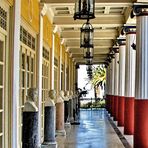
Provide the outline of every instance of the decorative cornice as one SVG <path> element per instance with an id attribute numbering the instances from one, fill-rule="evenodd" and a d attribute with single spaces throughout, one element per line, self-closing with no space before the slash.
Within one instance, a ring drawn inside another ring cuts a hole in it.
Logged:
<path id="1" fill-rule="evenodd" d="M 135 14 L 137 16 L 148 16 L 148 4 L 146 3 L 147 4 L 139 3 L 135 3 L 133 6 L 133 16 Z"/>
<path id="2" fill-rule="evenodd" d="M 40 12 L 43 17 L 46 13 L 48 9 L 46 4 L 42 3 L 40 3 Z"/>
<path id="3" fill-rule="evenodd" d="M 113 48 L 112 48 L 115 53 L 119 53 L 119 47 L 117 46 L 113 46 Z"/>
<path id="4" fill-rule="evenodd" d="M 121 38 L 117 39 L 117 42 L 119 46 L 125 46 L 126 44 L 126 39 L 125 38 L 123 39 L 124 38 Z"/>
<path id="5" fill-rule="evenodd" d="M 122 29 L 121 33 L 122 35 L 127 34 L 136 34 L 136 26 L 123 26 Z"/>

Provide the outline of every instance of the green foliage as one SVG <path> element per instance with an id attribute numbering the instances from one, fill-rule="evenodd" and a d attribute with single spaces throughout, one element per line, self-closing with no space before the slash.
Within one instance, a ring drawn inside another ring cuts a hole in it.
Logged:
<path id="1" fill-rule="evenodd" d="M 106 83 L 106 70 L 104 66 L 102 65 L 101 65 L 97 66 L 97 68 L 93 71 L 93 75 L 92 84 L 95 86 L 99 86 L 100 85 L 101 86 Z"/>
<path id="2" fill-rule="evenodd" d="M 93 108 L 105 108 L 105 100 L 103 99 L 101 100 L 99 100 L 92 103 L 93 102 L 89 102 L 85 104 L 81 105 L 81 108 L 86 108 L 84 109 Z"/>

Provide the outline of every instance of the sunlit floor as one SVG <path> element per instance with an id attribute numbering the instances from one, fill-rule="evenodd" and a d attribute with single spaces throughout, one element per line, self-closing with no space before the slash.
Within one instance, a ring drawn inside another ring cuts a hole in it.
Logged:
<path id="1" fill-rule="evenodd" d="M 94 111 L 88 110 L 81 110 L 80 115 L 80 125 L 71 125 L 71 128 L 68 128 L 66 129 L 67 135 L 66 137 L 57 137 L 58 144 L 58 148 L 124 148 L 123 144 L 122 143 L 115 132 L 108 120 L 105 113 L 105 110 L 92 110 Z"/>

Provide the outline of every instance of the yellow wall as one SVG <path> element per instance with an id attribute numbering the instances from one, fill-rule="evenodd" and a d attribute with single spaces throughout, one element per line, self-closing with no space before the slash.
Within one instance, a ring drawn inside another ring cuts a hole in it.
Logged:
<path id="1" fill-rule="evenodd" d="M 43 18 L 43 37 L 44 41 L 48 44 L 51 49 L 52 47 L 52 25 L 47 16 L 45 15 Z"/>
<path id="2" fill-rule="evenodd" d="M 38 33 L 39 31 L 39 4 L 38 0 L 21 0 L 21 15 L 25 20 L 34 30 L 35 31 Z"/>
<path id="3" fill-rule="evenodd" d="M 60 38 L 57 32 L 55 35 L 55 44 L 54 53 L 56 58 L 58 59 L 60 52 L 60 45 L 61 47 L 60 42 Z"/>
<path id="4" fill-rule="evenodd" d="M 7 0 L 11 6 L 13 5 L 14 1 L 15 0 Z"/>
<path id="5" fill-rule="evenodd" d="M 64 45 L 62 45 L 62 63 L 65 64 L 65 53 L 66 49 Z"/>

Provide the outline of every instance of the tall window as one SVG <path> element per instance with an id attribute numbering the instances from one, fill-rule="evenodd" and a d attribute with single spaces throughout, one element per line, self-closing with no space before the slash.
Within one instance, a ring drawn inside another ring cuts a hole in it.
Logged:
<path id="1" fill-rule="evenodd" d="M 21 34 L 20 38 L 21 42 L 20 51 L 20 92 L 19 109 L 19 143 L 21 148 L 22 136 L 22 113 L 24 106 L 25 101 L 26 103 L 27 97 L 27 92 L 30 87 L 35 87 L 35 55 L 36 57 L 35 48 L 35 38 L 26 30 L 22 27 L 21 28 Z"/>
<path id="2" fill-rule="evenodd" d="M 49 76 L 50 78 L 49 69 L 50 69 L 49 64 L 49 50 L 47 50 L 44 46 L 43 49 L 43 54 L 42 69 L 42 115 L 41 113 L 42 119 L 42 130 L 41 128 L 42 137 L 43 139 L 44 133 L 44 114 L 45 100 L 48 96 L 49 86 Z"/>
<path id="3" fill-rule="evenodd" d="M 0 148 L 4 148 L 4 123 L 5 125 L 4 118 L 4 105 L 5 99 L 4 93 L 5 73 L 5 37 L 4 35 L 0 33 Z"/>
<path id="4" fill-rule="evenodd" d="M 6 84 L 7 80 L 7 78 L 6 74 L 8 71 L 7 62 L 5 61 L 9 60 L 7 58 L 6 60 L 8 51 L 7 46 L 7 41 L 8 43 L 7 37 L 8 31 L 9 15 L 8 17 L 9 11 L 9 6 L 3 1 L 1 1 L 0 4 L 0 148 L 6 148 L 5 143 L 7 143 L 6 139 L 8 138 L 6 134 L 4 133 L 7 133 L 8 128 L 7 124 L 8 120 L 8 110 L 7 112 L 8 106 L 8 100 L 6 92 L 8 89 L 8 85 Z"/>

